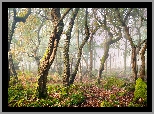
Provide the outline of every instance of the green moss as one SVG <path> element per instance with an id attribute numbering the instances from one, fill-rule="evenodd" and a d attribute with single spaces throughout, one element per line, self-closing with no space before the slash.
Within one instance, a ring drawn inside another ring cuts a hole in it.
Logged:
<path id="1" fill-rule="evenodd" d="M 104 56 L 100 59 L 101 63 L 104 63 L 105 56 L 104 58 Z"/>
<path id="2" fill-rule="evenodd" d="M 41 62 L 44 60 L 49 52 L 49 49 L 47 48 L 43 56 L 40 61 Z"/>
<path id="3" fill-rule="evenodd" d="M 105 100 L 101 103 L 101 107 L 113 107 L 112 103 L 109 102 Z"/>
<path id="4" fill-rule="evenodd" d="M 140 99 L 140 98 L 144 101 L 142 102 L 147 102 L 147 86 L 145 82 L 140 78 L 139 77 L 136 81 L 135 90 L 134 95 L 134 99 L 132 100 L 136 101 Z"/>
<path id="5" fill-rule="evenodd" d="M 75 93 L 70 96 L 71 100 L 70 104 L 71 103 L 73 105 L 77 105 L 83 102 L 84 102 L 85 97 L 84 96 L 82 92 L 78 92 L 80 93 Z"/>

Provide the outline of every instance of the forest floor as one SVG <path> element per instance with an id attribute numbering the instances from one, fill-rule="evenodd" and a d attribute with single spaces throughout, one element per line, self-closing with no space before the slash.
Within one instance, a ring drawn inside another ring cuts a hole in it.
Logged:
<path id="1" fill-rule="evenodd" d="M 120 89 L 115 87 L 112 88 L 112 90 L 105 90 L 102 88 L 98 88 L 98 87 L 93 85 L 93 86 L 86 88 L 88 87 L 85 87 L 81 88 L 86 92 L 84 94 L 86 97 L 85 101 L 81 104 L 81 107 L 100 107 L 103 100 L 104 101 L 105 100 L 109 102 L 107 103 L 113 107 L 127 107 L 129 103 L 133 100 L 134 93 L 132 92 L 130 92 L 124 93 L 125 90 L 124 89 Z M 121 95 L 119 94 L 120 92 L 121 94 Z"/>
<path id="2" fill-rule="evenodd" d="M 75 85 L 78 85 L 80 89 L 80 90 L 84 92 L 84 96 L 85 96 L 84 102 L 74 107 L 100 107 L 103 100 L 108 102 L 104 102 L 104 105 L 111 107 L 128 107 L 128 105 L 133 101 L 134 93 L 134 89 L 136 88 L 130 87 L 128 91 L 125 88 L 125 87 L 120 88 L 116 86 L 114 86 L 114 83 L 108 85 L 108 88 L 103 88 L 103 86 L 104 85 L 100 85 L 93 83 L 96 82 L 95 78 L 91 79 L 87 76 L 88 77 L 84 76 L 82 80 L 82 84 L 79 81 L 79 77 L 76 77 L 75 81 Z M 50 84 L 53 83 L 52 81 Z M 84 82 L 84 85 L 81 85 L 83 84 Z M 105 84 L 105 79 L 104 81 Z M 102 81 L 102 83 L 101 84 L 104 82 Z"/>
<path id="3" fill-rule="evenodd" d="M 135 87 L 134 83 L 130 83 L 128 80 L 112 76 L 110 77 L 102 78 L 101 83 L 102 84 L 97 84 L 96 79 L 95 77 L 91 79 L 88 78 L 90 77 L 83 77 L 82 82 L 80 84 L 77 77 L 73 85 L 69 88 L 69 92 L 66 92 L 64 86 L 63 88 L 62 83 L 59 79 L 55 79 L 58 77 L 51 76 L 48 80 L 47 86 L 48 88 L 48 98 L 44 100 L 42 99 L 38 99 L 36 90 L 37 86 L 38 78 L 30 78 L 30 76 L 21 77 L 23 76 L 19 77 L 19 83 L 15 86 L 10 86 L 10 87 L 8 91 L 9 95 L 8 100 L 8 105 L 11 107 L 19 107 L 23 106 L 30 107 L 78 107 L 145 107 L 147 104 L 144 102 L 143 104 L 143 99 L 139 99 L 138 101 L 134 101 L 134 95 Z"/>

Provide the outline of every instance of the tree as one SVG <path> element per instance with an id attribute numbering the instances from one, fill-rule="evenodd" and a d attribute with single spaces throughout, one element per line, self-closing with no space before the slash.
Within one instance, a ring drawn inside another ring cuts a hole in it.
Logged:
<path id="1" fill-rule="evenodd" d="M 66 32 L 66 37 L 64 47 L 64 53 L 63 51 L 64 55 L 64 69 L 63 84 L 64 86 L 68 86 L 69 84 L 70 71 L 69 56 L 68 51 L 69 53 L 69 48 L 71 36 L 72 29 L 74 24 L 74 21 L 78 12 L 79 8 L 76 8 L 75 11 L 72 12 L 72 16 L 70 20 L 68 28 Z"/>
<path id="2" fill-rule="evenodd" d="M 9 62 L 10 74 L 11 75 L 15 76 L 16 79 L 18 79 L 17 74 L 15 70 L 15 69 L 12 57 L 12 54 L 13 53 L 9 52 Z"/>
<path id="3" fill-rule="evenodd" d="M 119 24 L 114 23 L 114 20 L 116 23 L 116 19 L 115 21 L 113 17 L 112 19 L 112 16 L 110 16 L 109 12 L 105 11 L 107 9 L 104 9 L 104 11 L 102 15 L 104 17 L 103 22 L 100 20 L 95 16 L 95 19 L 97 19 L 97 21 L 101 24 L 103 29 L 108 33 L 108 37 L 109 37 L 106 41 L 105 39 L 104 46 L 104 54 L 102 58 L 100 60 L 101 63 L 100 66 L 98 73 L 98 76 L 97 81 L 99 85 L 100 83 L 101 76 L 103 69 L 104 71 L 104 64 L 109 55 L 109 53 L 108 55 L 110 45 L 113 44 L 121 39 L 122 37 L 121 28 L 117 25 Z M 110 30 L 110 26 L 107 22 L 108 20 L 111 22 L 109 23 L 113 25 L 111 26 L 115 29 L 111 30 L 114 32 L 112 33 Z M 113 37 L 113 33 L 114 33 L 116 37 L 117 38 Z M 116 28 L 118 32 L 116 32 L 115 28 Z"/>
<path id="4" fill-rule="evenodd" d="M 137 69 L 136 65 L 137 67 L 137 62 L 136 57 L 140 49 L 140 47 L 142 43 L 140 43 L 140 39 L 138 43 L 139 44 L 135 44 L 133 41 L 132 37 L 130 33 L 130 28 L 127 26 L 126 21 L 129 15 L 133 15 L 133 17 L 135 13 L 137 15 L 139 13 L 139 9 L 134 9 L 133 11 L 133 8 L 130 8 L 127 12 L 127 14 L 124 18 L 125 19 L 121 19 L 123 18 L 120 14 L 120 11 L 117 7 L 116 10 L 117 16 L 121 24 L 124 28 L 125 32 L 126 35 L 128 40 L 129 40 L 132 50 L 131 58 L 132 68 L 134 75 L 134 79 L 136 82 L 137 78 Z M 141 15 L 141 24 L 142 22 L 143 18 Z M 144 55 L 144 51 L 142 54 Z M 143 65 L 142 65 L 143 67 L 142 68 L 145 66 Z M 141 63 L 144 64 L 144 62 Z M 146 46 L 145 47 L 146 49 Z"/>
<path id="5" fill-rule="evenodd" d="M 14 32 L 16 24 L 16 23 L 21 22 L 25 23 L 26 21 L 26 20 L 31 13 L 31 8 L 28 8 L 28 11 L 22 12 L 23 11 L 19 12 L 22 14 L 18 16 L 17 15 L 16 8 L 13 8 L 13 13 L 14 15 L 12 25 L 11 27 L 8 27 L 8 53 L 10 49 L 10 46 Z M 9 86 L 10 76 L 9 61 L 8 59 L 8 88 Z M 9 9 L 9 18 L 10 16 L 10 7 Z M 13 64 L 13 61 L 12 62 Z"/>
<path id="6" fill-rule="evenodd" d="M 126 63 L 127 51 L 127 39 L 125 39 L 125 44 L 124 57 L 124 74 L 126 74 Z"/>
<path id="7" fill-rule="evenodd" d="M 46 98 L 47 96 L 47 90 L 46 86 L 47 80 L 48 72 L 54 60 L 56 53 L 57 49 L 61 34 L 62 34 L 63 29 L 64 25 L 63 21 L 64 17 L 68 14 L 71 9 L 72 8 L 68 8 L 66 12 L 64 13 L 62 17 L 61 18 L 60 12 L 60 8 L 52 8 L 51 13 L 52 21 L 54 28 L 49 39 L 48 47 L 47 48 L 45 53 L 43 57 L 40 61 L 40 63 L 38 71 L 38 76 L 40 77 L 38 81 L 38 86 L 39 84 L 38 90 L 39 94 L 39 98 Z"/>
<path id="8" fill-rule="evenodd" d="M 147 40 L 142 41 L 145 43 L 145 44 L 141 50 L 141 54 L 140 52 L 141 56 L 141 58 L 142 62 L 139 73 L 140 74 L 140 78 L 144 81 L 145 71 L 145 52 L 147 48 Z"/>
<path id="9" fill-rule="evenodd" d="M 90 35 L 89 30 L 87 23 L 87 20 L 88 12 L 86 7 L 86 15 L 85 18 L 86 16 L 85 21 L 85 32 L 86 36 L 82 42 L 79 48 L 77 58 L 78 56 L 77 62 L 75 66 L 75 69 L 70 78 L 69 84 L 73 84 L 76 74 L 78 70 L 78 68 L 81 58 L 82 53 L 82 49 L 89 38 L 89 33 Z"/>
<path id="10" fill-rule="evenodd" d="M 93 63 L 93 34 L 91 34 L 89 44 L 89 49 L 90 55 L 90 59 L 89 72 L 89 76 L 92 77 L 92 73 Z M 92 26 L 92 31 L 93 29 L 93 24 Z"/>
<path id="11" fill-rule="evenodd" d="M 39 34 L 45 20 L 43 18 L 42 22 L 38 28 L 37 35 L 37 43 L 34 42 L 36 41 L 30 40 L 33 42 L 34 46 L 30 48 L 32 48 L 31 54 L 30 55 L 27 51 L 27 53 L 29 57 L 33 57 L 35 60 L 38 66 L 39 66 L 41 57 L 37 54 L 38 50 L 39 50 L 39 46 L 41 41 Z"/>

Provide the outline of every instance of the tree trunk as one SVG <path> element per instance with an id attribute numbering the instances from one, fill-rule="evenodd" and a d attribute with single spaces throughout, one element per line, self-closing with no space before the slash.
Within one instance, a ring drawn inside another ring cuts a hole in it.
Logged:
<path id="1" fill-rule="evenodd" d="M 107 59 L 105 62 L 105 71 L 107 75 L 107 69 L 108 71 L 107 64 Z"/>
<path id="2" fill-rule="evenodd" d="M 7 32 L 9 33 L 8 40 L 8 53 L 10 50 L 10 46 L 12 38 L 12 37 L 14 33 L 15 26 L 17 22 L 15 20 L 14 18 L 12 25 L 11 30 Z M 10 71 L 7 72 L 9 72 L 8 75 L 8 84 L 9 84 L 10 79 Z M 9 66 L 8 64 L 8 70 L 10 70 Z M 9 65 L 9 60 L 8 59 L 8 63 Z M 8 85 L 8 87 L 10 86 Z M 16 14 L 16 13 L 15 12 L 15 14 Z"/>
<path id="3" fill-rule="evenodd" d="M 74 59 L 73 56 L 72 56 L 70 64 L 70 72 L 72 75 L 72 72 L 73 60 Z"/>
<path id="4" fill-rule="evenodd" d="M 95 57 L 96 59 L 96 54 L 95 43 L 94 44 L 94 59 L 93 63 L 94 67 L 93 67 L 95 70 L 95 59 L 96 61 Z"/>
<path id="5" fill-rule="evenodd" d="M 83 70 L 83 59 L 87 65 L 85 58 L 84 60 L 83 54 L 82 56 L 81 54 L 82 58 L 82 66 L 80 62 L 81 74 L 80 79 L 80 83 L 82 83 L 83 73 L 84 75 Z M 83 40 L 83 32 L 81 33 L 82 37 L 82 42 Z"/>
<path id="6" fill-rule="evenodd" d="M 136 47 L 134 47 L 136 46 L 132 47 L 132 68 L 134 75 L 135 82 L 137 80 L 137 76 L 136 63 Z"/>
<path id="7" fill-rule="evenodd" d="M 70 7 L 65 13 L 61 19 L 60 10 L 60 8 L 53 8 L 51 11 L 51 15 L 53 20 L 52 20 L 54 27 L 54 29 L 49 39 L 48 47 L 47 48 L 45 53 L 43 57 L 40 61 L 40 63 L 38 71 L 38 76 L 40 77 L 38 81 L 38 86 L 39 84 L 38 90 L 39 94 L 39 98 L 46 98 L 47 94 L 47 90 L 46 87 L 48 71 L 49 71 L 50 67 L 52 64 L 54 60 L 56 53 L 57 49 L 61 34 L 63 30 L 64 25 L 63 23 L 63 19 L 66 15 L 71 9 Z"/>
<path id="8" fill-rule="evenodd" d="M 15 27 L 17 22 L 25 22 L 28 17 L 31 13 L 31 8 L 28 8 L 28 13 L 23 17 L 17 17 L 16 14 L 16 8 L 13 8 L 13 11 L 14 15 L 11 29 L 12 30 L 8 29 L 9 30 L 8 33 L 8 53 L 10 50 L 10 46 L 12 39 L 12 37 L 14 33 Z M 10 71 L 9 72 L 8 75 L 8 83 L 9 85 L 10 77 Z M 8 66 L 8 71 L 9 69 L 10 70 L 9 67 L 9 65 Z M 8 61 L 8 65 L 9 63 L 9 59 Z M 9 9 L 9 11 L 10 11 L 10 10 Z M 10 17 L 10 14 L 9 15 Z M 9 87 L 9 86 L 8 85 L 8 87 Z"/>
<path id="9" fill-rule="evenodd" d="M 89 47 L 90 55 L 90 60 L 89 73 L 90 79 L 92 77 L 92 73 L 93 63 L 93 45 L 92 47 L 93 43 L 93 35 L 91 35 L 89 43 Z"/>
<path id="10" fill-rule="evenodd" d="M 144 81 L 145 71 L 145 55 L 144 57 L 147 46 L 147 44 L 145 43 L 144 47 L 142 49 L 140 55 L 141 53 L 141 59 L 142 63 L 140 69 L 139 75 L 142 80 Z"/>
<path id="11" fill-rule="evenodd" d="M 125 28 L 125 32 L 128 39 L 130 43 L 132 49 L 132 53 L 131 57 L 132 55 L 131 60 L 132 66 L 132 70 L 134 74 L 134 80 L 136 83 L 137 77 L 136 63 L 137 62 L 136 59 L 136 47 L 132 40 L 132 39 L 129 32 L 129 26 L 128 28 L 125 24 L 124 28 L 125 26 L 124 30 Z"/>
<path id="12" fill-rule="evenodd" d="M 132 58 L 131 64 L 132 62 L 132 68 L 134 75 L 135 83 L 137 78 L 136 64 L 136 48 L 135 44 L 134 44 L 130 34 L 129 31 L 129 27 L 127 27 L 127 25 L 125 23 L 129 15 L 133 8 L 131 8 L 126 15 L 124 20 L 121 19 L 120 12 L 119 12 L 117 8 L 116 11 L 116 12 L 119 19 L 122 25 L 123 26 L 124 26 L 125 33 L 127 37 L 128 41 L 129 40 L 132 50 L 132 55 L 131 60 Z"/>
<path id="13" fill-rule="evenodd" d="M 76 64 L 75 69 L 72 75 L 71 75 L 69 84 L 73 84 L 76 74 L 78 70 L 78 68 L 81 58 L 82 53 L 82 49 L 89 38 L 89 29 L 87 23 L 87 19 L 88 15 L 87 17 L 88 13 L 87 8 L 86 9 L 86 13 L 85 26 L 85 32 L 86 36 L 82 42 L 79 48 L 78 55 L 77 54 L 78 59 Z"/>
<path id="14" fill-rule="evenodd" d="M 9 59 L 8 61 L 8 89 L 9 87 L 10 75 L 9 63 Z"/>
<path id="15" fill-rule="evenodd" d="M 63 84 L 65 86 L 69 86 L 69 83 L 70 71 L 69 56 L 69 48 L 71 36 L 72 29 L 74 24 L 74 21 L 77 15 L 79 8 L 76 8 L 75 11 L 73 11 L 71 20 L 70 20 L 68 29 L 66 33 L 66 37 L 64 47 L 64 69 Z"/>
<path id="16" fill-rule="evenodd" d="M 78 15 L 77 17 L 77 21 L 76 25 L 77 23 L 76 31 L 77 43 L 77 48 L 79 51 L 79 30 L 78 23 L 79 25 L 78 20 Z M 78 71 L 80 82 L 82 82 L 82 73 L 81 68 L 81 64 L 80 62 L 79 66 L 78 70 L 79 68 L 79 73 Z"/>
<path id="17" fill-rule="evenodd" d="M 106 41 L 104 45 L 104 54 L 102 58 L 101 59 L 101 64 L 98 72 L 98 76 L 97 80 L 98 84 L 100 84 L 100 80 L 101 78 L 102 72 L 104 69 L 104 64 L 109 55 L 108 53 L 109 51 L 109 46 L 114 43 L 120 40 L 122 37 L 121 29 L 119 28 L 118 27 L 119 31 L 119 34 L 117 38 L 115 39 L 113 39 L 113 35 L 109 30 L 108 33 L 109 39 L 107 40 Z"/>
<path id="18" fill-rule="evenodd" d="M 17 75 L 16 71 L 14 67 L 13 58 L 12 60 L 12 55 L 13 54 L 9 53 L 9 62 L 10 70 L 10 74 L 16 77 L 17 77 Z"/>
<path id="19" fill-rule="evenodd" d="M 100 80 L 101 78 L 102 72 L 104 69 L 104 64 L 109 55 L 108 56 L 109 46 L 109 42 L 106 42 L 104 45 L 104 54 L 102 58 L 101 59 L 101 63 L 98 73 L 98 80 L 97 78 L 98 84 L 100 84 Z"/>
<path id="20" fill-rule="evenodd" d="M 111 73 L 111 53 L 110 55 L 110 75 Z"/>
<path id="21" fill-rule="evenodd" d="M 105 68 L 104 69 L 107 75 L 107 60 L 105 60 Z M 107 31 L 105 31 L 105 35 L 106 33 L 105 37 L 106 43 L 107 41 Z M 106 57 L 106 59 L 107 59 L 107 58 Z"/>
<path id="22" fill-rule="evenodd" d="M 79 66 L 80 72 L 80 78 L 79 76 L 80 80 L 80 83 L 82 83 L 82 76 L 83 72 L 82 74 L 81 62 L 80 64 L 80 68 Z"/>
<path id="23" fill-rule="evenodd" d="M 126 74 L 126 63 L 127 51 L 127 40 L 126 38 L 125 45 L 124 58 L 124 74 Z"/>

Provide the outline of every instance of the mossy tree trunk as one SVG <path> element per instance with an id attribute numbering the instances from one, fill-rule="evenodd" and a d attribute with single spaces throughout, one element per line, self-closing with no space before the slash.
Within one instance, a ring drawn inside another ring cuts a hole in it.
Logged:
<path id="1" fill-rule="evenodd" d="M 140 55 L 141 53 L 141 60 L 142 62 L 139 73 L 140 78 L 144 81 L 145 71 L 145 53 L 147 46 L 147 42 L 146 40 L 144 47 L 142 49 Z"/>
<path id="2" fill-rule="evenodd" d="M 92 77 L 92 73 L 93 65 L 93 35 L 91 35 L 90 38 L 89 44 L 90 58 L 90 62 L 89 69 L 89 73 L 90 79 Z M 93 25 L 92 28 L 93 30 Z"/>
<path id="3" fill-rule="evenodd" d="M 31 13 L 31 8 L 28 8 L 28 12 L 27 13 L 24 17 L 20 17 L 16 16 L 17 12 L 16 14 L 16 8 L 13 8 L 13 13 L 14 15 L 12 24 L 11 29 L 8 29 L 8 53 L 10 50 L 10 46 L 14 32 L 15 28 L 17 22 L 21 22 L 25 23 L 26 21 L 26 20 Z M 9 61 L 8 59 L 8 86 L 9 88 L 10 74 Z"/>
<path id="4" fill-rule="evenodd" d="M 104 54 L 101 59 L 100 61 L 101 61 L 99 70 L 98 71 L 98 76 L 97 80 L 98 84 L 100 84 L 100 80 L 101 78 L 102 72 L 104 69 L 104 64 L 109 55 L 109 53 L 108 55 L 110 45 L 120 40 L 122 37 L 121 29 L 119 27 L 118 30 L 119 28 L 119 33 L 117 38 L 115 39 L 113 39 L 113 34 L 112 33 L 108 31 L 109 39 L 105 42 L 104 47 Z"/>
<path id="5" fill-rule="evenodd" d="M 80 63 L 82 53 L 82 49 L 89 38 L 89 29 L 87 24 L 87 20 L 88 14 L 87 8 L 86 7 L 86 12 L 85 25 L 85 32 L 86 36 L 82 42 L 79 48 L 77 57 L 78 57 L 77 63 L 76 63 L 74 72 L 73 73 L 70 78 L 69 84 L 73 84 L 74 80 L 78 70 L 78 67 Z"/>
<path id="6" fill-rule="evenodd" d="M 108 32 L 108 36 L 109 38 L 105 40 L 104 49 L 104 54 L 100 60 L 101 64 L 100 62 L 100 67 L 98 71 L 98 74 L 97 83 L 100 84 L 100 80 L 101 78 L 102 72 L 104 69 L 104 64 L 109 55 L 109 53 L 108 55 L 110 45 L 118 41 L 122 38 L 121 28 L 120 27 L 116 27 L 119 31 L 118 32 L 116 36 L 118 36 L 114 39 L 113 40 L 113 35 L 110 31 L 108 26 L 107 28 L 106 21 L 106 15 L 104 15 L 104 22 L 103 20 L 104 25 L 103 28 Z"/>
<path id="7" fill-rule="evenodd" d="M 125 40 L 125 44 L 124 57 L 124 74 L 126 74 L 126 63 L 127 51 L 127 39 Z"/>
<path id="8" fill-rule="evenodd" d="M 76 31 L 77 43 L 77 49 L 79 49 L 79 32 L 80 34 L 79 29 L 78 23 L 79 25 L 78 20 L 78 14 L 77 16 L 77 21 L 76 25 L 77 23 Z M 79 73 L 78 71 L 80 82 L 82 82 L 82 72 L 81 67 L 81 63 L 80 61 L 79 68 Z M 72 72 L 71 71 L 71 73 L 72 73 Z"/>
<path id="9" fill-rule="evenodd" d="M 129 26 L 128 28 L 125 24 L 124 29 L 128 40 L 129 40 L 131 47 L 132 51 L 131 58 L 132 70 L 134 74 L 134 81 L 138 80 L 137 79 L 137 74 L 136 63 L 137 65 L 136 60 L 136 47 L 132 40 L 132 39 L 129 32 Z"/>
<path id="10" fill-rule="evenodd" d="M 104 45 L 104 54 L 100 61 L 101 61 L 100 66 L 98 73 L 98 78 L 97 81 L 99 85 L 100 83 L 101 76 L 103 69 L 104 71 L 104 64 L 109 55 L 108 56 L 110 42 L 106 42 Z"/>
<path id="11" fill-rule="evenodd" d="M 113 21 L 111 17 L 112 16 L 110 16 L 107 14 L 101 16 L 105 16 L 104 17 L 103 21 L 97 18 L 96 10 L 93 10 L 94 15 L 95 13 L 94 17 L 98 22 L 101 26 L 99 27 L 101 27 L 108 32 L 109 39 L 108 37 L 107 41 L 105 41 L 104 48 L 104 54 L 100 60 L 101 62 L 100 67 L 98 71 L 98 75 L 97 80 L 98 84 L 100 84 L 101 75 L 103 70 L 104 70 L 104 64 L 109 55 L 108 53 L 110 45 L 118 41 L 122 38 L 121 28 L 113 23 Z M 107 26 L 106 17 L 109 17 L 110 22 L 115 26 L 113 27 L 115 27 L 119 30 L 117 34 L 116 32 L 116 37 L 118 38 L 113 39 L 113 35 L 110 31 L 110 27 Z"/>
<path id="12" fill-rule="evenodd" d="M 132 47 L 132 68 L 134 75 L 135 82 L 137 79 L 137 67 L 136 54 L 136 47 L 134 47 L 136 46 Z"/>
<path id="13" fill-rule="evenodd" d="M 64 87 L 65 86 L 69 86 L 69 83 L 70 71 L 69 56 L 69 48 L 71 36 L 72 29 L 74 24 L 74 21 L 76 17 L 79 10 L 79 8 L 77 8 L 72 12 L 72 16 L 70 20 L 68 30 L 66 32 L 66 37 L 64 47 L 64 52 L 63 50 L 64 56 L 64 69 L 63 82 Z"/>
<path id="14" fill-rule="evenodd" d="M 17 75 L 14 65 L 12 57 L 12 55 L 13 54 L 9 53 L 9 61 L 10 73 L 11 75 L 15 76 L 16 80 L 17 79 Z"/>
<path id="15" fill-rule="evenodd" d="M 127 27 L 126 22 L 125 24 L 126 20 L 131 12 L 133 8 L 132 8 L 128 11 L 127 15 L 126 15 L 124 20 L 122 20 L 118 9 L 116 9 L 118 17 L 122 25 L 123 27 L 124 25 L 124 30 L 127 38 L 130 43 L 132 51 L 131 60 L 132 66 L 132 70 L 134 74 L 134 81 L 135 83 L 137 79 L 137 75 L 136 62 L 136 47 L 137 47 L 133 42 L 133 41 L 129 32 L 129 27 Z"/>
<path id="16" fill-rule="evenodd" d="M 127 36 L 127 38 L 130 43 L 132 50 L 132 55 L 131 60 L 132 66 L 132 70 L 134 74 L 134 77 L 135 81 L 133 82 L 136 82 L 137 78 L 137 70 L 136 66 L 137 66 L 136 60 L 136 56 L 140 49 L 140 46 L 147 40 L 145 40 L 142 42 L 140 42 L 140 38 L 138 44 L 139 45 L 136 45 L 134 44 L 130 34 L 129 31 L 129 27 L 127 27 L 126 23 L 125 23 L 127 19 L 133 8 L 130 8 L 123 21 L 120 15 L 120 13 L 118 9 L 119 8 L 116 8 L 117 18 L 118 16 L 119 20 L 124 28 L 126 36 Z M 144 51 L 146 50 L 146 44 L 142 50 L 141 55 L 142 63 L 140 71 L 140 76 L 143 78 L 144 73 L 143 73 L 145 69 L 145 65 L 144 61 L 145 63 L 145 58 L 143 57 L 145 53 Z M 141 26 L 138 28 L 139 38 L 141 37 L 140 34 L 141 36 L 140 32 L 140 28 L 142 27 L 142 18 L 141 21 Z"/>
<path id="17" fill-rule="evenodd" d="M 38 86 L 39 84 L 38 90 L 39 94 L 39 98 L 46 98 L 47 96 L 47 90 L 46 86 L 47 80 L 48 72 L 54 60 L 56 53 L 57 49 L 61 34 L 62 34 L 63 29 L 64 25 L 63 20 L 66 15 L 71 9 L 72 8 L 68 8 L 68 10 L 64 13 L 62 17 L 61 18 L 60 12 L 60 8 L 54 8 L 51 10 L 52 22 L 54 26 L 54 28 L 49 39 L 48 47 L 47 48 L 45 53 L 43 57 L 40 61 L 40 63 L 38 71 L 38 76 L 40 77 L 38 81 Z"/>

